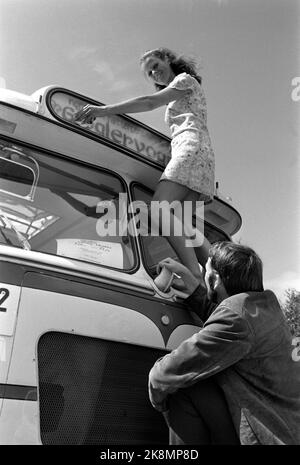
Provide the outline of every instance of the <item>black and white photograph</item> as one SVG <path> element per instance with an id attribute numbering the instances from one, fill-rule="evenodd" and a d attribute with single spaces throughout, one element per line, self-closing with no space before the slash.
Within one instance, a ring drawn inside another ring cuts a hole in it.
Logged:
<path id="1" fill-rule="evenodd" d="M 251 445 L 300 446 L 300 0 L 0 0 L 0 446 L 71 446 L 93 446 L 93 462 L 131 463 L 163 460 L 200 462 L 205 446 L 230 446 L 233 452 Z"/>

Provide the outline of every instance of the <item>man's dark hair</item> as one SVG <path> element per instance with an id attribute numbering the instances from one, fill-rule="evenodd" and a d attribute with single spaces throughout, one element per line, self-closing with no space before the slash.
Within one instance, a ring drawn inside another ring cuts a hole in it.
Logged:
<path id="1" fill-rule="evenodd" d="M 213 244 L 210 248 L 209 253 L 209 257 L 211 260 L 211 265 L 218 273 L 229 296 L 250 291 L 263 291 L 263 280 L 262 273 L 263 267 L 262 262 L 258 255 L 251 248 L 237 243 L 223 241 Z"/>

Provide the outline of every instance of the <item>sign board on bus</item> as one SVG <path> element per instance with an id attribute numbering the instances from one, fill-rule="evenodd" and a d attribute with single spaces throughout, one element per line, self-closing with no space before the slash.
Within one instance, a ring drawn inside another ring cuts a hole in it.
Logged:
<path id="1" fill-rule="evenodd" d="M 140 156 L 151 160 L 163 166 L 167 164 L 170 159 L 170 144 L 168 139 L 140 125 L 133 120 L 117 115 L 103 117 L 99 117 L 90 125 L 74 122 L 74 116 L 87 102 L 67 92 L 58 91 L 51 94 L 49 102 L 52 111 L 57 116 L 67 122 L 72 123 L 90 132 L 132 151 Z"/>

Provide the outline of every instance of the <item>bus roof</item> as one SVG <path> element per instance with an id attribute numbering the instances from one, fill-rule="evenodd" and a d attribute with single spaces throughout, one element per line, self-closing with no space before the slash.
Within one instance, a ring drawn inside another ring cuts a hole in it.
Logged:
<path id="1" fill-rule="evenodd" d="M 0 89 L 0 102 L 7 104 L 37 115 L 60 123 L 78 133 L 118 147 L 122 151 L 130 154 L 141 162 L 150 163 L 162 172 L 170 158 L 170 138 L 165 135 L 126 115 L 119 115 L 97 118 L 91 126 L 74 122 L 74 114 L 87 104 L 103 105 L 101 103 L 90 98 L 64 88 L 52 84 L 38 90 L 30 96 L 6 89 Z M 213 201 L 205 207 L 205 219 L 230 235 L 235 234 L 240 228 L 242 223 L 241 216 L 227 201 L 217 191 Z M 0 119 L 0 127 L 8 122 Z"/>

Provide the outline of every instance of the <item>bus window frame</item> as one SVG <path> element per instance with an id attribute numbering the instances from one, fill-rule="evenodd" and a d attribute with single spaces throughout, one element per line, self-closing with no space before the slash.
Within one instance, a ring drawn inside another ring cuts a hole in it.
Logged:
<path id="1" fill-rule="evenodd" d="M 29 193 L 25 195 L 17 194 L 4 190 L 5 189 L 0 188 L 0 192 L 6 193 L 16 197 L 30 201 L 33 201 L 36 188 L 39 176 L 36 174 L 32 168 L 26 165 L 19 162 L 13 161 L 15 160 L 7 159 L 5 158 L 0 155 L 0 159 L 2 159 L 10 163 L 24 167 L 29 170 L 33 173 L 33 180 L 32 184 L 30 188 L 30 192 Z M 32 157 L 28 156 L 28 158 L 33 160 L 36 165 L 36 160 L 32 159 Z"/>
<path id="2" fill-rule="evenodd" d="M 77 165 L 90 169 L 95 169 L 101 172 L 101 171 L 118 179 L 121 185 L 124 186 L 124 193 L 126 193 L 128 200 L 128 205 L 132 201 L 130 187 L 126 180 L 121 175 L 106 168 L 100 167 L 84 160 L 79 160 L 51 150 L 14 138 L 1 134 L 0 136 L 1 140 L 6 141 L 11 144 L 15 144 L 33 151 L 37 151 L 44 155 L 59 158 L 64 161 L 74 163 Z M 139 252 L 136 235 L 130 235 L 134 260 L 134 266 L 131 268 L 126 270 L 122 269 L 80 260 L 70 257 L 68 258 L 71 260 L 75 260 L 75 262 L 89 265 L 98 266 L 102 268 L 123 273 L 127 275 L 136 273 L 140 269 L 142 261 Z M 35 249 L 31 251 L 40 253 L 54 257 L 60 257 L 59 255 L 36 251 Z M 99 145 L 103 145 L 100 140 L 98 140 Z M 47 121 L 52 123 L 52 119 Z M 128 221 L 129 224 L 130 219 Z"/>

